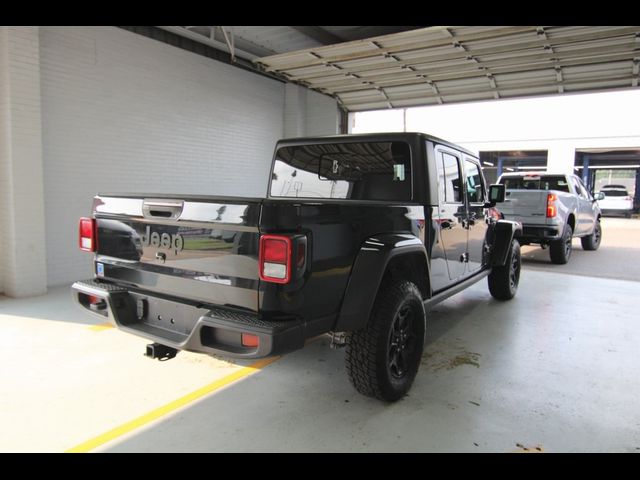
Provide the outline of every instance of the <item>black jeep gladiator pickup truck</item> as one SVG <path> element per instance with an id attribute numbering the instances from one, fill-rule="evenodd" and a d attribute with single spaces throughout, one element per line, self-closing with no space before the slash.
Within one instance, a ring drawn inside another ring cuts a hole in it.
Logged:
<path id="1" fill-rule="evenodd" d="M 146 355 L 157 358 L 173 358 L 178 349 L 252 359 L 285 353 L 303 347 L 307 339 L 330 332 L 336 345 L 346 345 L 346 368 L 351 382 L 360 393 L 388 401 L 398 400 L 410 389 L 420 364 L 425 335 L 426 309 L 487 276 L 492 296 L 505 301 L 515 296 L 520 274 L 520 246 L 514 238 L 520 227 L 518 223 L 501 220 L 493 206 L 504 199 L 504 185 L 486 186 L 478 159 L 473 154 L 446 141 L 415 132 L 288 139 L 277 143 L 266 198 L 173 195 L 99 194 L 93 199 L 93 217 L 80 219 L 80 249 L 94 253 L 94 279 L 75 282 L 71 289 L 78 304 L 94 313 L 110 319 L 120 329 L 152 340 Z"/>

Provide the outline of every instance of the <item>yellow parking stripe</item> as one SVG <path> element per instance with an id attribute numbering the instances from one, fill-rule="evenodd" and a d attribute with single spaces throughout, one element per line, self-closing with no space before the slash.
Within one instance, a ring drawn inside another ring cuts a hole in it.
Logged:
<path id="1" fill-rule="evenodd" d="M 95 331 L 102 331 L 108 329 L 114 328 L 114 327 L 111 323 L 107 322 L 100 324 L 89 327 L 90 330 Z"/>
<path id="2" fill-rule="evenodd" d="M 229 375 L 213 382 L 186 395 L 165 405 L 155 409 L 137 418 L 123 424 L 94 438 L 80 444 L 68 450 L 67 453 L 79 453 L 88 452 L 104 444 L 128 433 L 166 415 L 186 405 L 242 378 L 250 375 L 258 371 L 279 359 L 281 357 L 272 357 L 260 360 Z"/>

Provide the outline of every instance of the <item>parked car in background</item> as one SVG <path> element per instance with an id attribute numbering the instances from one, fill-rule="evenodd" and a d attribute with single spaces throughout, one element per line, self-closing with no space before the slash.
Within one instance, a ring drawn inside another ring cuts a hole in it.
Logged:
<path id="1" fill-rule="evenodd" d="M 633 198 L 629 193 L 627 189 L 624 185 L 611 184 L 603 186 L 600 192 L 604 194 L 604 198 L 597 201 L 604 216 L 614 214 L 623 215 L 627 218 L 630 218 L 634 207 L 633 202 Z"/>
<path id="2" fill-rule="evenodd" d="M 601 213 L 594 197 L 588 191 L 578 176 L 570 174 L 557 174 L 542 172 L 516 172 L 502 174 L 498 181 L 506 187 L 506 198 L 499 208 L 505 219 L 520 222 L 522 226 L 522 234 L 517 237 L 521 245 L 538 244 L 543 248 L 549 248 L 551 262 L 558 264 L 566 264 L 571 256 L 573 237 L 580 237 L 583 250 L 597 250 L 600 244 L 602 233 L 600 219 Z"/>

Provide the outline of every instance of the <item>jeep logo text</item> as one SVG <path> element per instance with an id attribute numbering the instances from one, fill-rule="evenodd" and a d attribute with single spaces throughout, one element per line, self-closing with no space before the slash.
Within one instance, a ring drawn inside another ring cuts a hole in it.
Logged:
<path id="1" fill-rule="evenodd" d="M 147 226 L 145 232 L 142 236 L 142 244 L 147 247 L 150 246 L 152 247 L 173 250 L 176 252 L 182 251 L 184 247 L 184 238 L 179 234 L 170 235 L 166 233 L 159 234 L 158 232 L 152 232 L 150 226 Z"/>

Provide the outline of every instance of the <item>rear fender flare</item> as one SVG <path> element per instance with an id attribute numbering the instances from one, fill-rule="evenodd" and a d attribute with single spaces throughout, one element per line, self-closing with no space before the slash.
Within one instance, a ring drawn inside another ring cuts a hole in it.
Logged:
<path id="1" fill-rule="evenodd" d="M 357 330 L 365 327 L 368 321 L 379 288 L 390 261 L 399 256 L 409 254 L 418 254 L 424 257 L 428 277 L 428 257 L 424 246 L 420 239 L 412 235 L 398 234 L 386 234 L 371 237 L 364 242 L 360 249 L 351 272 L 334 331 L 346 331 Z M 426 278 L 426 285 L 430 284 Z"/>

